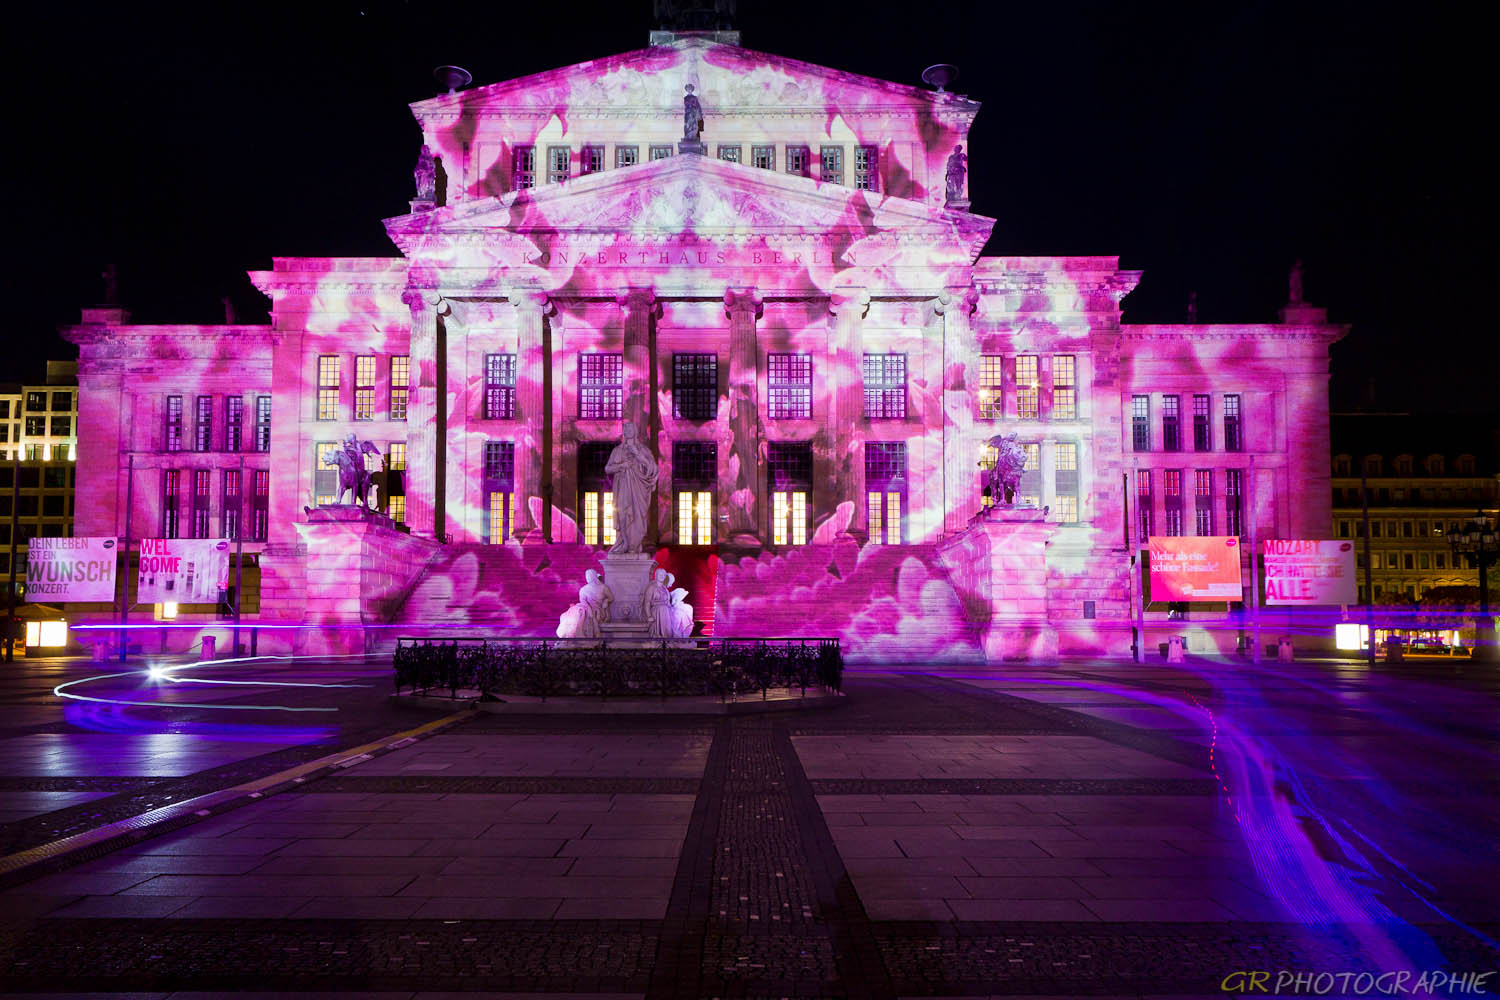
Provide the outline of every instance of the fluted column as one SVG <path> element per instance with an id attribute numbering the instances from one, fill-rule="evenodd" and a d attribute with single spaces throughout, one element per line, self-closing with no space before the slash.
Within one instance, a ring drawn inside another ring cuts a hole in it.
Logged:
<path id="1" fill-rule="evenodd" d="M 442 296 L 434 290 L 412 288 L 403 293 L 403 302 L 411 310 L 412 320 L 409 351 L 411 370 L 407 417 L 407 469 L 404 475 L 408 525 L 413 534 L 428 538 L 440 536 L 436 503 L 439 458 L 438 425 L 438 387 L 443 361 L 438 355 L 440 313 L 448 311 Z"/>
<path id="2" fill-rule="evenodd" d="M 508 299 L 515 311 L 517 344 L 516 407 L 514 490 L 516 507 L 513 534 L 522 544 L 545 541 L 537 511 L 533 511 L 533 497 L 540 504 L 545 502 L 542 486 L 545 425 L 544 366 L 544 321 L 552 306 L 546 294 L 537 288 L 518 287 L 509 290 Z"/>
<path id="3" fill-rule="evenodd" d="M 617 296 L 623 320 L 624 404 L 624 420 L 636 426 L 641 441 L 653 447 L 654 441 L 650 427 L 654 400 L 650 391 L 651 383 L 651 321 L 656 305 L 656 298 L 652 289 L 631 289 Z"/>
<path id="4" fill-rule="evenodd" d="M 864 419 L 862 370 L 863 350 L 862 329 L 870 298 L 866 288 L 845 286 L 835 289 L 830 298 L 830 311 L 835 318 L 829 351 L 834 360 L 832 382 L 834 386 L 832 471 L 835 484 L 834 505 L 852 501 L 854 509 L 846 532 L 862 539 L 867 533 L 867 512 L 865 508 L 863 459 L 866 424 Z"/>
<path id="5" fill-rule="evenodd" d="M 758 394 L 759 360 L 756 321 L 761 312 L 762 298 L 755 288 L 727 289 L 724 299 L 730 321 L 728 393 L 729 397 L 729 426 L 732 448 L 729 458 L 729 496 L 723 499 L 727 501 L 729 540 L 742 545 L 758 546 L 762 540 L 761 498 L 765 497 Z"/>
<path id="6" fill-rule="evenodd" d="M 939 323 L 943 353 L 943 504 L 942 533 L 962 531 L 981 506 L 980 477 L 978 465 L 983 429 L 976 428 L 974 390 L 977 383 L 976 357 L 977 353 L 972 321 L 978 295 L 971 287 L 945 291 L 932 301 L 935 323 Z"/>

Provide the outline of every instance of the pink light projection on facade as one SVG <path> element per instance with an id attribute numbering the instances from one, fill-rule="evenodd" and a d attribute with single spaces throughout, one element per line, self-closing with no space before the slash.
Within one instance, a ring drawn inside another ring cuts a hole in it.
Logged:
<path id="1" fill-rule="evenodd" d="M 227 532 L 236 517 L 258 565 L 261 619 L 356 627 L 295 640 L 345 647 L 405 628 L 546 636 L 612 538 L 604 457 L 629 420 L 661 460 L 655 515 L 645 544 L 693 570 L 689 599 L 720 635 L 837 635 L 861 658 L 923 660 L 1125 651 L 1132 640 L 1131 553 L 1141 545 L 1136 497 L 1146 497 L 1152 531 L 1235 535 L 1254 511 L 1264 538 L 1327 535 L 1327 346 L 1344 332 L 1308 306 L 1289 309 L 1279 325 L 1122 327 L 1119 304 L 1140 278 L 1112 257 L 980 257 L 997 220 L 970 212 L 967 174 L 949 168 L 980 107 L 966 97 L 863 78 L 684 32 L 638 51 L 413 104 L 440 183 L 386 225 L 399 258 L 281 258 L 251 278 L 274 303 L 269 327 L 133 327 L 119 310 L 92 310 L 69 334 L 82 350 L 78 535 L 112 534 L 136 538 Z M 403 527 L 318 509 L 336 487 L 320 457 L 351 433 L 376 443 L 392 468 L 381 489 Z M 985 441 L 1015 431 L 1030 459 L 1019 491 L 1035 510 L 982 518 Z M 691 84 L 704 112 L 701 156 L 683 142 L 683 97 Z"/>

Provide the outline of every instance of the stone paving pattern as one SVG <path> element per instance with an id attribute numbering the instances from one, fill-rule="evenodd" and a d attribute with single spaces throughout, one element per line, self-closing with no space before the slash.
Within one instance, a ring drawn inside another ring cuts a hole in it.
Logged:
<path id="1" fill-rule="evenodd" d="M 1363 968 L 1356 939 L 1295 924 L 1265 892 L 1211 770 L 1203 735 L 1174 715 L 1109 692 L 988 677 L 949 679 L 851 675 L 849 705 L 826 713 L 719 718 L 486 715 L 315 781 L 0 892 L 0 974 L 8 989 L 164 996 L 273 994 L 412 997 L 462 994 L 628 996 L 1209 996 L 1233 968 Z M 37 818 L 76 822 L 87 808 L 161 793 L 160 780 L 207 782 L 324 754 L 328 746 L 201 742 L 162 757 L 148 745 L 101 765 L 106 744 L 33 731 L 0 743 L 3 837 L 13 827 L 35 837 Z M 1500 910 L 1471 858 L 1466 881 L 1438 851 L 1454 905 L 1483 932 L 1500 934 Z M 1428 921 L 1423 926 L 1457 967 L 1491 968 L 1499 957 L 1471 935 Z M 1138 687 L 1193 691 L 1179 674 L 1137 669 Z M 1089 671 L 1055 671 L 1054 678 L 1089 680 Z"/>

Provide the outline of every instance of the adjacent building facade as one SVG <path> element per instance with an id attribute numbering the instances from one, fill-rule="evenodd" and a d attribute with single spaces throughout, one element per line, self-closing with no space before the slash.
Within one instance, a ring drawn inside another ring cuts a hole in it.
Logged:
<path id="1" fill-rule="evenodd" d="M 68 537 L 73 530 L 78 391 L 75 361 L 47 361 L 44 381 L 39 384 L 13 384 L 0 386 L 0 585 L 9 586 L 12 566 L 16 572 L 18 598 L 24 597 L 24 582 L 29 540 L 34 537 Z"/>
<path id="2" fill-rule="evenodd" d="M 897 661 L 1128 651 L 1138 626 L 1169 628 L 1166 605 L 1140 607 L 1138 549 L 1155 533 L 1329 538 L 1328 346 L 1345 332 L 1294 293 L 1278 324 L 1123 326 L 1120 303 L 1140 279 L 1112 257 L 982 257 L 996 221 L 971 211 L 964 146 L 980 105 L 964 96 L 870 79 L 741 48 L 736 33 L 659 33 L 646 49 L 413 104 L 426 147 L 411 213 L 385 221 L 399 254 L 388 258 L 281 258 L 251 278 L 273 303 L 270 326 L 138 326 L 118 307 L 92 309 L 66 334 L 81 348 L 80 535 L 243 537 L 261 589 L 257 620 L 292 626 L 289 643 L 361 644 L 416 629 L 546 635 L 614 537 L 606 458 L 626 422 L 635 424 L 661 463 L 650 545 L 688 587 L 699 618 L 717 634 L 840 636 L 856 656 Z M 335 511 L 332 453 L 349 434 L 378 446 L 377 499 L 389 520 Z M 992 436 L 1015 432 L 1028 455 L 1016 509 L 988 512 L 982 484 Z M 693 95 L 704 125 L 686 136 Z"/>

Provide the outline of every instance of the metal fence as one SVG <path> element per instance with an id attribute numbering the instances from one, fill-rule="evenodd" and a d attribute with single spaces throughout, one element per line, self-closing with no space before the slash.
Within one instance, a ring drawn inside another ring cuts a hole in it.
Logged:
<path id="1" fill-rule="evenodd" d="M 455 699 L 461 689 L 494 696 L 517 695 L 537 697 L 578 696 L 614 697 L 629 696 L 716 695 L 722 699 L 760 692 L 763 699 L 772 688 L 840 690 L 843 664 L 838 638 L 725 638 L 613 644 L 595 639 L 490 638 L 486 637 L 439 638 L 399 637 L 393 658 L 397 692 L 445 690 Z"/>

